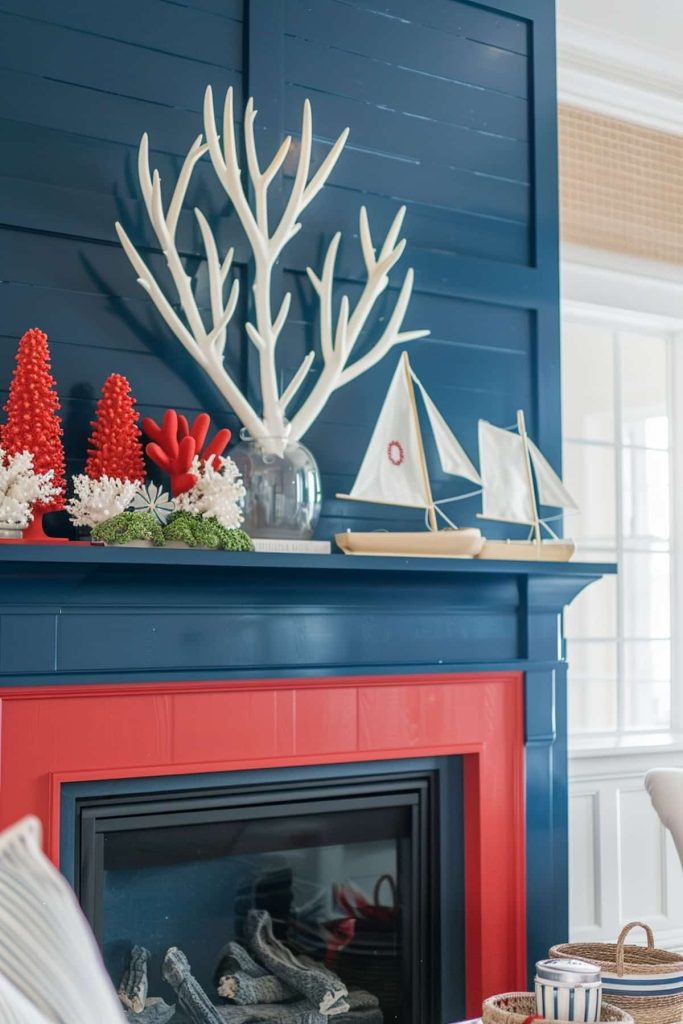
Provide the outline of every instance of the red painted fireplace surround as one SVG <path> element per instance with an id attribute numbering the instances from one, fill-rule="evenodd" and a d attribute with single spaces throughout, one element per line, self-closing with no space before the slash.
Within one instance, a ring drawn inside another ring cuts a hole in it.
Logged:
<path id="1" fill-rule="evenodd" d="M 524 987 L 526 977 L 523 733 L 522 677 L 513 673 L 476 675 L 341 677 L 117 686 L 9 689 L 2 694 L 2 825 L 32 810 L 43 819 L 48 853 L 58 864 L 61 785 L 69 782 L 430 756 L 464 755 L 466 958 L 468 1012 L 474 1014 L 484 994 Z"/>

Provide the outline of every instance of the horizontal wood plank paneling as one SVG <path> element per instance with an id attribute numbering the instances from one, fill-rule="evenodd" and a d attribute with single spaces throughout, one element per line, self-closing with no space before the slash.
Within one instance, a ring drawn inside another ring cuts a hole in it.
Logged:
<path id="1" fill-rule="evenodd" d="M 435 28 L 450 35 L 461 35 L 515 53 L 524 54 L 528 53 L 528 34 L 526 22 L 521 18 L 511 16 L 500 4 L 498 11 L 492 6 L 482 7 L 478 4 L 461 3 L 456 5 L 450 0 L 433 0 L 429 3 L 416 4 L 411 0 L 339 0 L 340 4 L 358 9 L 374 11 L 386 17 Z"/>
<path id="2" fill-rule="evenodd" d="M 315 98 L 316 128 L 329 123 L 335 133 L 348 124 L 351 128 L 349 145 L 375 152 L 381 139 L 381 150 L 386 154 L 419 162 L 433 154 L 435 162 L 440 165 L 526 184 L 529 180 L 529 145 L 527 141 L 480 131 L 462 125 L 445 123 L 427 115 L 417 118 L 398 109 L 379 107 L 375 109 L 362 99 L 355 99 L 320 91 Z M 292 84 L 287 91 L 287 121 L 293 130 L 298 130 L 303 102 L 309 92 L 305 87 Z"/>
<path id="3" fill-rule="evenodd" d="M 4 68 L 47 78 L 64 78 L 63 53 L 78 49 L 78 59 L 70 67 L 68 80 L 72 84 L 186 110 L 196 92 L 197 81 L 203 87 L 209 66 L 216 85 L 225 88 L 231 83 L 233 74 L 242 70 L 242 49 L 240 35 L 228 31 L 218 34 L 214 29 L 215 59 L 189 57 L 94 34 L 84 34 L 73 29 L 6 14 L 0 13 L 0 61 Z M 129 71 L 124 82 L 120 73 L 123 66 Z M 215 45 L 217 41 L 223 42 L 220 51 Z"/>
<path id="4" fill-rule="evenodd" d="M 380 243 L 399 205 L 406 204 L 407 252 L 361 341 L 359 352 L 376 338 L 409 265 L 415 267 L 416 285 L 405 328 L 427 327 L 432 337 L 410 347 L 414 367 L 475 460 L 477 417 L 508 423 L 520 405 L 552 450 L 557 428 L 537 375 L 542 364 L 555 374 L 556 266 L 553 163 L 545 167 L 539 192 L 535 125 L 544 120 L 544 142 L 554 130 L 551 69 L 542 47 L 552 44 L 552 23 L 533 0 L 499 0 L 499 8 L 454 0 L 284 0 L 267 26 L 257 0 L 122 1 L 105 6 L 80 0 L 57 6 L 48 0 L 0 0 L 0 133 L 4 155 L 0 173 L 0 400 L 4 402 L 18 336 L 30 325 L 48 330 L 62 400 L 69 469 L 79 469 L 101 381 L 113 370 L 128 375 L 143 412 L 157 416 L 169 405 L 190 413 L 205 407 L 219 424 L 238 425 L 224 401 L 170 333 L 140 288 L 115 236 L 114 221 L 119 218 L 167 288 L 171 287 L 140 198 L 136 169 L 137 145 L 144 130 L 150 134 L 151 160 L 169 197 L 185 152 L 200 130 L 203 89 L 212 83 L 219 108 L 226 87 L 233 85 L 238 117 L 250 92 L 261 110 L 256 143 L 263 164 L 285 130 L 298 139 L 304 97 L 313 101 L 315 167 L 346 124 L 351 128 L 350 140 L 327 186 L 305 213 L 303 229 L 283 253 L 276 286 L 293 290 L 291 316 L 280 341 L 280 380 L 285 384 L 318 338 L 317 307 L 304 271 L 307 264 L 319 270 L 331 235 L 341 229 L 337 293 L 357 297 L 364 272 L 357 233 L 359 207 L 366 205 L 374 238 Z M 420 514 L 340 502 L 334 492 L 349 489 L 395 364 L 398 353 L 334 396 L 306 439 L 323 470 L 325 502 L 320 532 L 356 525 L 419 524 Z M 199 205 L 216 225 L 221 246 L 234 245 L 243 294 L 228 345 L 228 364 L 239 380 L 254 380 L 254 359 L 242 327 L 248 308 L 248 246 L 207 157 L 198 165 L 179 220 L 178 243 L 206 314 L 208 284 L 193 207 Z M 443 477 L 427 437 L 437 497 L 463 492 L 469 485 Z M 471 499 L 456 507 L 460 521 L 473 521 L 478 502 Z M 283 190 L 290 188 L 294 166 L 289 158 Z"/>
<path id="5" fill-rule="evenodd" d="M 314 90 L 327 91 L 353 99 L 360 99 L 380 107 L 384 105 L 418 117 L 431 117 L 446 124 L 457 124 L 514 139 L 528 138 L 528 108 L 525 99 L 474 88 L 459 82 L 410 73 L 400 68 L 345 51 L 335 52 L 333 62 L 327 50 L 313 48 L 307 40 L 289 36 L 285 41 L 285 70 L 287 80 Z"/>
<path id="6" fill-rule="evenodd" d="M 423 231 L 411 237 L 414 247 L 524 262 L 529 260 L 532 203 L 529 152 L 530 113 L 527 98 L 528 59 L 523 54 L 500 50 L 469 36 L 452 21 L 453 34 L 421 23 L 419 15 L 401 18 L 377 9 L 328 0 L 313 4 L 304 0 L 292 0 L 286 5 L 284 65 L 286 84 L 285 128 L 297 135 L 302 96 L 315 92 L 315 133 L 328 144 L 347 123 L 352 128 L 344 160 L 335 170 L 334 185 L 363 195 L 368 193 L 406 204 L 424 221 L 428 210 L 445 226 L 440 236 Z M 451 19 L 458 19 L 452 3 Z"/>
<path id="7" fill-rule="evenodd" d="M 187 98 L 187 106 L 181 109 L 121 94 L 116 95 L 67 81 L 55 81 L 11 69 L 0 68 L 0 118 L 15 119 L 46 128 L 56 128 L 64 132 L 137 146 L 142 133 L 149 131 L 153 138 L 155 147 L 169 153 L 184 154 L 201 128 L 200 108 L 206 84 L 212 84 L 213 76 L 210 65 L 203 74 L 199 68 L 192 96 Z M 239 73 L 218 71 L 216 77 L 221 84 L 233 84 L 238 105 L 242 105 Z"/>
<path id="8" fill-rule="evenodd" d="M 405 231 L 409 244 L 404 260 L 407 265 L 417 266 L 423 257 L 449 257 L 455 254 L 473 259 L 491 259 L 500 264 L 527 266 L 531 250 L 528 225 L 520 222 L 482 216 L 466 210 L 437 208 L 407 200 Z M 336 228 L 343 232 L 340 266 L 341 274 L 360 274 L 362 270 L 357 239 L 359 207 L 368 201 L 368 193 L 336 187 L 336 177 L 308 208 L 306 220 L 308 232 L 295 238 L 283 255 L 283 261 L 289 266 L 300 266 L 304 260 L 320 265 L 324 251 L 321 238 L 327 243 Z M 384 195 L 374 196 L 368 212 L 373 237 L 382 240 L 402 200 Z M 467 271 L 470 261 L 460 261 L 461 266 L 448 272 L 449 294 L 459 294 L 463 274 Z M 443 290 L 444 284 L 430 271 L 418 277 L 418 288 Z M 478 290 L 486 284 L 485 274 L 479 274 Z M 502 281 L 494 283 L 493 292 L 501 288 Z"/>
<path id="9" fill-rule="evenodd" d="M 528 187 L 522 183 L 474 174 L 440 164 L 395 159 L 391 154 L 377 153 L 355 148 L 350 139 L 344 152 L 344 157 L 333 173 L 335 185 L 394 199 L 399 203 L 414 203 L 442 210 L 459 210 L 477 215 L 525 223 L 528 216 Z M 316 164 L 321 163 L 329 145 L 313 145 L 313 158 Z M 333 129 L 329 134 L 332 139 L 339 133 Z M 287 132 L 292 131 L 292 126 L 287 125 Z"/>
<path id="10" fill-rule="evenodd" d="M 172 54 L 222 66 L 226 63 L 225 43 L 241 56 L 239 44 L 243 14 L 243 0 L 222 0 L 214 13 L 195 4 L 170 3 L 165 0 L 145 0 L 144 5 L 135 0 L 117 0 L 116 4 L 99 5 L 87 0 L 71 0 L 64 4 L 56 4 L 51 0 L 0 0 L 0 13 L 19 15 L 32 23 L 72 29 L 84 35 L 83 46 L 88 46 L 88 37 L 94 36 L 132 44 L 142 49 Z M 219 20 L 226 17 L 238 23 L 231 29 Z"/>
<path id="11" fill-rule="evenodd" d="M 388 18 L 382 13 L 359 5 L 351 17 L 348 5 L 337 0 L 289 0 L 286 6 L 285 30 L 287 34 L 326 47 L 359 55 L 405 70 L 522 97 L 528 95 L 527 64 L 525 56 L 511 52 L 503 52 L 498 48 L 463 34 L 445 33 L 439 28 L 421 22 L 414 5 L 411 19 Z M 381 36 L 381 47 L 376 46 Z"/>

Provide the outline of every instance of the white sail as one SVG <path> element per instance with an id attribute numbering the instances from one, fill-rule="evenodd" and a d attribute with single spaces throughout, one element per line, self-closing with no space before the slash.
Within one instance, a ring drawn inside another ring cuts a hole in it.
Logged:
<path id="1" fill-rule="evenodd" d="M 535 472 L 539 504 L 565 509 L 577 509 L 576 503 L 557 474 L 538 448 L 531 440 L 527 439 L 530 457 Z"/>
<path id="2" fill-rule="evenodd" d="M 487 518 L 531 525 L 535 523 L 533 496 L 530 491 L 528 463 L 523 441 L 519 435 L 494 426 L 487 422 L 479 420 L 479 431 L 480 470 L 483 488 L 482 503 L 482 517 Z"/>
<path id="3" fill-rule="evenodd" d="M 466 479 L 481 485 L 481 479 L 477 471 L 425 389 L 420 380 L 411 369 L 411 373 L 413 380 L 419 389 L 430 421 L 443 472 Z"/>
<path id="4" fill-rule="evenodd" d="M 354 484 L 349 495 L 342 495 L 356 500 L 397 505 L 406 507 L 429 508 L 432 502 L 421 456 L 421 442 L 418 433 L 418 425 L 410 395 L 407 359 L 399 361 L 367 450 Z"/>

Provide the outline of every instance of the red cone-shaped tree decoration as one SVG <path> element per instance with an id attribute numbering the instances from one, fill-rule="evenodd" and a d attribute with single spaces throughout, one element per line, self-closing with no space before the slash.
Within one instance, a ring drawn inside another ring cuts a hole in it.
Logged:
<path id="1" fill-rule="evenodd" d="M 85 472 L 91 479 L 99 479 L 104 476 L 125 480 L 144 482 L 145 470 L 142 446 L 140 440 L 141 432 L 138 426 L 139 415 L 135 408 L 135 402 L 131 395 L 129 382 L 123 375 L 111 374 L 105 381 L 96 412 L 96 420 L 92 422 L 93 431 L 90 437 Z"/>
<path id="2" fill-rule="evenodd" d="M 47 505 L 38 504 L 34 508 L 34 521 L 31 525 L 37 537 L 42 534 L 42 513 L 60 510 L 64 507 L 65 481 L 65 466 L 61 424 L 57 412 L 60 406 L 52 374 L 47 335 L 36 327 L 27 331 L 20 340 L 16 358 L 16 363 L 5 408 L 7 419 L 1 433 L 2 446 L 11 455 L 27 450 L 33 454 L 35 471 L 41 474 L 53 469 L 53 481 L 60 491 Z"/>

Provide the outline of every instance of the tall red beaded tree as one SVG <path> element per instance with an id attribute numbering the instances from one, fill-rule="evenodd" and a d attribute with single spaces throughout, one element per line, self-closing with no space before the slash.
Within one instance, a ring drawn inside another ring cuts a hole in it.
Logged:
<path id="1" fill-rule="evenodd" d="M 8 400 L 4 408 L 8 418 L 1 432 L 2 447 L 10 455 L 29 450 L 33 455 L 35 471 L 39 473 L 53 472 L 53 482 L 60 492 L 47 504 L 37 503 L 33 509 L 33 520 L 24 533 L 24 540 L 34 542 L 51 542 L 62 538 L 50 538 L 44 533 L 42 521 L 44 512 L 63 510 L 66 486 L 65 477 L 65 464 L 61 424 L 58 414 L 60 407 L 55 381 L 51 373 L 51 364 L 47 335 L 36 327 L 25 332 L 19 343 L 14 371 L 10 386 Z"/>
<path id="2" fill-rule="evenodd" d="M 106 476 L 123 480 L 144 482 L 145 470 L 142 445 L 140 440 L 141 432 L 138 426 L 139 418 L 128 380 L 124 376 L 114 373 L 109 376 L 104 383 L 96 412 L 96 418 L 91 424 L 93 430 L 88 443 L 88 455 L 84 472 L 91 478 L 98 479 Z"/>

